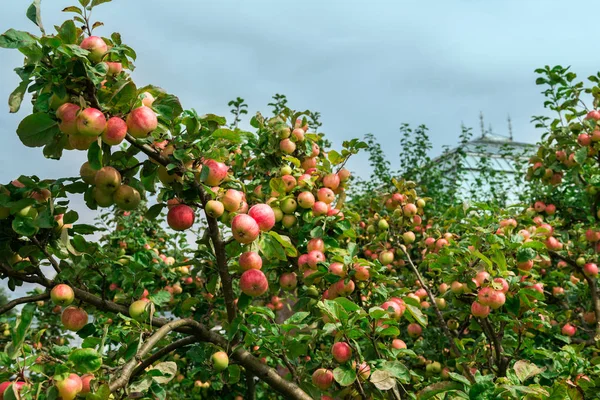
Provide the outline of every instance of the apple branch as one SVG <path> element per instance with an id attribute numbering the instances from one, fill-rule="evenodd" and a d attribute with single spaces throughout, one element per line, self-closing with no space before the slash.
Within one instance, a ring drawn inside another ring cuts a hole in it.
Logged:
<path id="1" fill-rule="evenodd" d="M 61 269 L 58 263 L 51 255 L 48 251 L 46 247 L 41 244 L 35 236 L 31 237 L 31 241 L 39 248 L 48 260 L 57 274 L 61 274 Z"/>
<path id="2" fill-rule="evenodd" d="M 495 332 L 490 322 L 487 317 L 478 319 L 479 322 L 483 329 L 487 329 L 488 334 L 494 348 L 495 358 L 495 362 L 497 366 L 498 370 L 497 375 L 499 377 L 505 377 L 506 375 L 509 359 L 503 355 L 503 349 L 502 344 L 498 336 Z"/>
<path id="3" fill-rule="evenodd" d="M 47 292 L 41 294 L 23 297 L 15 299 L 5 304 L 4 306 L 0 307 L 0 315 L 4 314 L 11 310 L 15 307 L 20 304 L 30 303 L 39 301 L 43 301 L 49 298 L 50 294 Z"/>
<path id="4" fill-rule="evenodd" d="M 132 379 L 139 375 L 149 366 L 171 352 L 194 343 L 198 342 L 198 338 L 194 336 L 189 336 L 181 339 L 177 340 L 166 346 L 154 353 L 149 357 L 139 364 L 133 371 L 131 375 L 131 379 Z"/>
<path id="5" fill-rule="evenodd" d="M 416 276 L 421 286 L 426 292 L 430 301 L 430 303 L 434 310 L 440 326 L 444 334 L 448 339 L 453 354 L 456 358 L 461 354 L 454 341 L 454 338 L 447 325 L 440 310 L 435 302 L 435 298 L 430 288 L 426 283 L 424 279 L 413 262 L 405 246 L 400 246 L 400 247 L 407 258 L 412 271 Z M 470 382 L 474 383 L 475 381 L 468 367 L 463 362 L 463 370 Z"/>

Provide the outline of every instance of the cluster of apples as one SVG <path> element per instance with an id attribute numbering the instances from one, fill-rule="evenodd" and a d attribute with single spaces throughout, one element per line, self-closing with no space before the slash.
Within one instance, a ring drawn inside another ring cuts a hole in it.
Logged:
<path id="1" fill-rule="evenodd" d="M 88 322 L 88 314 L 84 309 L 71 305 L 76 297 L 73 290 L 69 285 L 63 284 L 58 284 L 52 288 L 51 293 L 50 293 L 52 302 L 59 307 L 65 307 L 61 315 L 61 321 L 65 329 L 73 331 L 77 331 L 84 327 Z"/>
<path id="2" fill-rule="evenodd" d="M 54 94 L 49 103 L 56 109 L 55 115 L 59 122 L 59 128 L 68 138 L 68 149 L 87 150 L 91 144 L 101 138 L 103 142 L 111 146 L 118 145 L 122 142 L 128 132 L 136 138 L 143 138 L 158 127 L 158 120 L 154 111 L 150 108 L 154 100 L 153 96 L 149 93 L 142 93 L 142 106 L 134 109 L 128 114 L 125 121 L 118 116 L 106 117 L 102 111 L 92 107 L 83 108 L 76 104 L 69 102 L 71 99 L 68 93 L 64 98 L 59 98 Z M 101 63 L 108 51 L 108 47 L 101 37 L 91 36 L 84 39 L 80 44 L 81 48 L 89 51 L 88 57 L 92 63 Z M 107 76 L 114 76 L 120 74 L 123 69 L 122 64 L 118 62 L 107 62 Z"/>
<path id="3" fill-rule="evenodd" d="M 96 202 L 100 207 L 109 207 L 115 205 L 123 210 L 133 210 L 137 208 L 141 201 L 141 195 L 138 190 L 128 185 L 122 183 L 122 178 L 120 172 L 116 169 L 110 166 L 103 167 L 99 170 L 95 170 L 87 161 L 80 167 L 80 175 L 83 181 L 94 186 L 93 195 Z"/>

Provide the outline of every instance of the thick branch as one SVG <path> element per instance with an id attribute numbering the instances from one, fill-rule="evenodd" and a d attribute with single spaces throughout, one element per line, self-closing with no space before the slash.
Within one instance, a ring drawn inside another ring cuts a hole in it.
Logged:
<path id="1" fill-rule="evenodd" d="M 50 297 L 50 294 L 48 292 L 37 295 L 28 296 L 15 299 L 5 304 L 4 306 L 0 307 L 0 315 L 4 314 L 9 311 L 13 309 L 16 305 L 22 304 L 40 301 L 44 301 Z"/>
<path id="2" fill-rule="evenodd" d="M 408 252 L 404 246 L 400 246 L 408 260 L 410 266 L 413 272 L 416 276 L 421 286 L 426 292 L 436 315 L 440 326 L 444 334 L 447 338 L 453 354 L 456 358 L 460 356 L 460 352 L 455 343 L 454 338 L 449 329 L 445 321 L 441 312 L 438 307 L 432 292 L 428 285 L 426 283 L 413 262 Z M 463 365 L 464 373 L 473 384 L 475 381 L 467 365 Z"/>
<path id="3" fill-rule="evenodd" d="M 146 368 L 161 358 L 174 351 L 182 347 L 198 342 L 198 339 L 194 336 L 189 336 L 178 340 L 162 348 L 156 352 L 146 359 L 140 364 L 135 368 L 131 375 L 131 380 L 137 376 L 143 372 Z"/>
<path id="4" fill-rule="evenodd" d="M 124 387 L 128 384 L 137 364 L 141 362 L 143 357 L 161 340 L 170 332 L 180 327 L 192 325 L 195 321 L 188 319 L 180 319 L 169 322 L 160 328 L 151 336 L 146 341 L 141 347 L 133 358 L 123 366 L 120 372 L 119 377 L 110 384 L 110 391 L 114 392 Z"/>
<path id="5" fill-rule="evenodd" d="M 490 338 L 493 344 L 495 355 L 495 362 L 498 369 L 497 377 L 505 377 L 509 359 L 503 355 L 503 348 L 500 340 L 498 336 L 495 332 L 491 324 L 487 318 L 480 318 L 479 321 L 483 329 L 487 329 Z"/>

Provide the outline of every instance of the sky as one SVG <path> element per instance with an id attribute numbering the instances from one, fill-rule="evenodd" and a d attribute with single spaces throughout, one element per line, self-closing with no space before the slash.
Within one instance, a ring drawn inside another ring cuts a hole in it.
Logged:
<path id="1" fill-rule="evenodd" d="M 569 65 L 582 78 L 596 72 L 597 58 L 588 43 L 596 35 L 595 24 L 582 22 L 581 16 L 598 5 L 593 0 L 440 0 L 418 1 L 394 0 L 306 0 L 302 2 L 266 0 L 243 1 L 239 0 L 115 0 L 96 8 L 92 19 L 105 22 L 95 33 L 105 37 L 117 30 L 138 55 L 133 78 L 139 87 L 153 83 L 178 96 L 185 108 L 195 108 L 200 114 L 211 113 L 228 116 L 227 101 L 239 96 L 246 100 L 251 115 L 257 111 L 269 112 L 267 105 L 275 93 L 286 94 L 292 109 L 321 111 L 324 131 L 336 149 L 345 140 L 373 133 L 381 143 L 394 168 L 398 166 L 399 128 L 402 123 L 427 124 L 434 145 L 432 155 L 439 154 L 443 146 L 457 144 L 461 123 L 473 127 L 479 135 L 479 113 L 483 111 L 486 126 L 491 125 L 495 133 L 507 135 L 507 115 L 511 116 L 515 140 L 535 143 L 541 135 L 530 122 L 531 116 L 543 114 L 541 88 L 535 85 L 534 69 L 546 65 Z M 18 123 L 31 111 L 27 97 L 19 114 L 8 114 L 7 98 L 20 81 L 12 69 L 22 64 L 22 57 L 17 50 L 0 49 L 0 98 L 5 106 L 0 107 L 0 182 L 5 183 L 22 174 L 50 178 L 78 175 L 79 167 L 85 160 L 85 152 L 69 152 L 59 161 L 44 159 L 40 148 L 25 148 L 15 134 Z M 38 33 L 25 14 L 29 1 L 4 1 L 0 18 L 0 32 L 13 28 Z M 47 32 L 67 18 L 61 10 L 76 0 L 44 0 L 42 4 L 42 16 Z M 350 169 L 368 175 L 367 158 L 363 153 L 349 163 Z M 91 212 L 82 212 L 83 199 L 74 198 L 72 203 L 86 222 L 94 216 Z"/>

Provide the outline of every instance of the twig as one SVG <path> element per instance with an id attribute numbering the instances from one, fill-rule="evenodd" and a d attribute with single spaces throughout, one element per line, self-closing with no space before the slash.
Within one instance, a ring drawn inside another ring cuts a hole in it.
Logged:
<path id="1" fill-rule="evenodd" d="M 51 295 L 47 292 L 37 295 L 28 296 L 15 299 L 5 304 L 4 306 L 0 307 L 0 315 L 4 314 L 12 309 L 16 306 L 20 304 L 30 303 L 34 302 L 41 301 L 48 299 Z"/>
<path id="2" fill-rule="evenodd" d="M 44 246 L 33 236 L 32 235 L 31 240 L 42 252 L 48 260 L 54 269 L 57 274 L 61 274 L 61 269 L 58 263 L 47 250 L 45 246 Z"/>
<path id="3" fill-rule="evenodd" d="M 189 336 L 178 340 L 162 348 L 153 354 L 138 365 L 133 371 L 131 375 L 131 380 L 143 372 L 147 367 L 164 356 L 179 348 L 187 346 L 194 343 L 198 342 L 198 339 L 194 336 Z"/>

